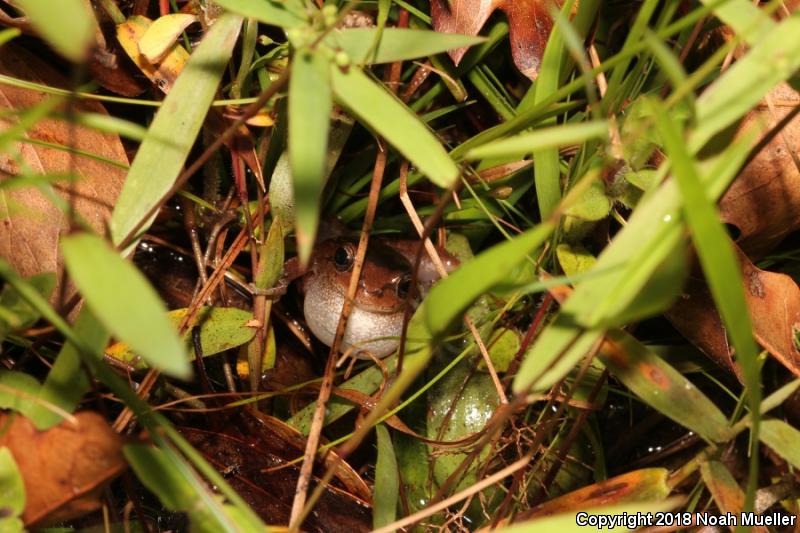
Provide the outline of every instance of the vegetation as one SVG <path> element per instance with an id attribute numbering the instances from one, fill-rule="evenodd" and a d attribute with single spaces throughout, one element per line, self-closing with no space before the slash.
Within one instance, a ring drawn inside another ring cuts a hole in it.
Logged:
<path id="1" fill-rule="evenodd" d="M 48 526 L 257 531 L 289 527 L 293 530 L 579 530 L 575 514 L 659 513 L 650 524 L 684 529 L 706 517 L 757 511 L 773 526 L 789 526 L 798 506 L 800 329 L 797 238 L 800 220 L 799 120 L 800 19 L 789 1 L 753 3 L 746 0 L 541 1 L 103 0 L 4 0 L 0 2 L 0 337 L 0 531 Z M 400 345 L 383 359 L 360 350 L 346 326 L 349 319 Z M 310 305 L 311 280 L 321 280 L 338 295 Z M 317 333 L 324 322 L 332 340 L 315 340 L 298 321 Z"/>

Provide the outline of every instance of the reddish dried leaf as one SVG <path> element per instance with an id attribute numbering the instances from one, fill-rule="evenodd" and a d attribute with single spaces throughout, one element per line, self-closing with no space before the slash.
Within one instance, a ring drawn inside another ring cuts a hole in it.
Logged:
<path id="1" fill-rule="evenodd" d="M 95 510 L 101 506 L 100 496 L 104 484 L 125 469 L 125 461 L 121 452 L 123 439 L 113 431 L 104 418 L 97 413 L 86 411 L 75 415 L 76 425 L 66 422 L 45 431 L 38 431 L 29 420 L 19 415 L 0 414 L 0 446 L 9 448 L 20 470 L 25 485 L 26 505 L 23 517 L 26 526 L 70 520 Z"/>
<path id="2" fill-rule="evenodd" d="M 222 431 L 216 432 L 192 428 L 179 428 L 185 437 L 221 472 L 225 474 L 230 484 L 265 522 L 272 525 L 288 524 L 299 471 L 299 465 L 287 465 L 288 461 L 302 457 L 306 439 L 296 431 L 278 420 L 267 416 L 245 412 L 240 415 L 228 418 Z M 371 520 L 368 502 L 370 490 L 353 469 L 341 462 L 334 484 L 326 491 L 315 507 L 315 512 L 307 518 L 302 527 L 303 531 L 353 533 L 370 530 Z M 318 464 L 314 476 L 319 476 L 331 463 L 333 453 L 326 455 L 326 464 Z"/>
<path id="3" fill-rule="evenodd" d="M 736 243 L 752 258 L 757 258 L 772 250 L 787 234 L 800 229 L 800 172 L 797 148 L 800 144 L 800 117 L 794 117 L 758 154 L 743 170 L 720 201 L 720 209 L 722 220 L 737 227 L 741 233 Z M 764 103 L 745 118 L 743 126 L 754 121 L 764 121 L 772 125 L 778 124 L 795 108 L 800 104 L 800 94 L 787 84 L 780 84 L 768 94 Z"/>
<path id="4" fill-rule="evenodd" d="M 575 510 L 640 501 L 652 501 L 664 499 L 668 496 L 671 490 L 667 483 L 668 471 L 663 468 L 649 468 L 629 472 L 585 487 L 548 501 L 534 508 L 520 516 L 517 520 L 553 515 Z"/>
<path id="5" fill-rule="evenodd" d="M 745 297 L 753 325 L 753 333 L 758 343 L 796 375 L 800 376 L 800 351 L 796 346 L 796 335 L 800 335 L 800 289 L 791 277 L 784 274 L 769 272 L 757 268 L 742 251 L 736 248 L 745 285 Z M 732 370 L 741 378 L 740 373 L 731 356 L 724 329 L 709 292 L 701 282 L 693 282 L 686 290 L 686 295 L 666 315 L 677 329 L 700 349 L 718 363 Z"/>
<path id="6" fill-rule="evenodd" d="M 21 275 L 28 276 L 42 272 L 62 272 L 62 262 L 58 245 L 59 235 L 69 227 L 66 215 L 33 186 L 0 191 L 0 255 L 11 263 Z M 29 167 L 40 174 L 66 174 L 72 169 L 80 179 L 74 185 L 76 212 L 98 233 L 103 234 L 125 177 L 124 169 L 81 155 L 70 154 L 63 150 L 25 143 L 18 143 L 21 156 Z M 62 121 L 47 119 L 40 121 L 27 132 L 27 138 L 67 146 L 126 165 L 128 161 L 119 137 L 80 127 L 73 127 Z M 59 87 L 67 86 L 62 77 L 37 57 L 17 47 L 6 45 L 0 55 L 0 73 L 22 79 Z M 0 85 L 0 112 L 11 110 L 23 110 L 40 104 L 46 97 L 41 92 Z M 15 162 L 6 154 L 0 154 L 0 183 L 18 174 L 20 170 Z M 106 113 L 99 103 L 83 102 L 78 105 L 78 111 Z M 53 188 L 62 199 L 68 200 L 69 185 L 58 181 Z M 14 122 L 14 118 L 1 118 L 0 131 L 8 129 Z"/>
<path id="7" fill-rule="evenodd" d="M 537 78 L 540 64 L 548 38 L 552 29 L 552 20 L 548 12 L 549 0 L 450 0 L 449 5 L 447 0 L 431 0 L 431 13 L 434 27 L 437 31 L 445 33 L 458 33 L 468 35 L 477 35 L 495 9 L 499 9 L 505 13 L 509 21 L 512 55 L 516 66 L 524 75 L 533 80 Z M 460 48 L 448 52 L 457 65 L 466 53 L 467 48 Z"/>

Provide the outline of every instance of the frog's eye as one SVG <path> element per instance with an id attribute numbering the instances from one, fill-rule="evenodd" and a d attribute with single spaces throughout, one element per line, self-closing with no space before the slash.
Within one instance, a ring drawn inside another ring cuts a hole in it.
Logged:
<path id="1" fill-rule="evenodd" d="M 350 270 L 354 261 L 354 255 L 352 247 L 346 245 L 344 246 L 340 246 L 335 250 L 333 258 L 334 265 L 337 270 L 343 272 Z"/>
<path id="2" fill-rule="evenodd" d="M 412 279 L 410 275 L 406 274 L 399 279 L 396 284 L 395 290 L 398 297 L 402 299 L 406 298 L 411 288 Z"/>

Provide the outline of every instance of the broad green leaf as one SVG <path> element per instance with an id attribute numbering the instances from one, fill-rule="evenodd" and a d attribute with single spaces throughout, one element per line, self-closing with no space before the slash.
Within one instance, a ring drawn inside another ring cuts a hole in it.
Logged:
<path id="1" fill-rule="evenodd" d="M 9 409 L 20 413 L 29 418 L 41 386 L 35 377 L 25 373 L 16 371 L 2 370 L 0 373 L 0 409 Z"/>
<path id="2" fill-rule="evenodd" d="M 759 434 L 759 438 L 763 444 L 767 445 L 776 453 L 788 462 L 795 468 L 800 468 L 800 448 L 797 444 L 800 440 L 800 431 L 781 420 L 772 419 L 761 421 Z"/>
<path id="3" fill-rule="evenodd" d="M 10 332 L 30 327 L 39 319 L 39 315 L 19 294 L 12 286 L 5 286 L 0 293 L 0 341 L 1 343 Z M 54 273 L 44 273 L 29 277 L 28 282 L 43 296 L 48 299 L 56 285 L 56 278 Z"/>
<path id="4" fill-rule="evenodd" d="M 256 19 L 264 23 L 289 29 L 308 25 L 308 17 L 304 10 L 302 2 L 294 0 L 283 1 L 275 0 L 215 0 L 216 4 L 242 16 Z"/>
<path id="5" fill-rule="evenodd" d="M 50 403 L 69 413 L 73 413 L 85 394 L 90 390 L 91 385 L 77 348 L 72 342 L 66 342 L 62 347 L 39 392 L 39 399 Z M 108 343 L 110 336 L 107 330 L 98 320 L 87 307 L 83 307 L 73 327 L 75 334 L 83 341 L 83 345 L 94 354 L 101 354 Z M 64 417 L 38 403 L 33 409 L 29 417 L 38 430 L 45 430 L 60 423 Z"/>
<path id="6" fill-rule="evenodd" d="M 612 373 L 618 379 L 640 399 L 653 408 L 681 425 L 695 432 L 707 441 L 719 443 L 728 441 L 731 437 L 727 419 L 713 402 L 679 372 L 630 335 L 620 330 L 611 330 L 597 355 Z"/>
<path id="7" fill-rule="evenodd" d="M 88 57 L 93 40 L 96 23 L 87 3 L 82 0 L 16 0 L 15 4 L 19 6 L 26 14 L 35 28 L 47 42 L 62 55 L 74 63 L 84 62 Z"/>
<path id="8" fill-rule="evenodd" d="M 606 121 L 591 121 L 588 122 L 547 127 L 505 139 L 498 140 L 470 150 L 465 157 L 471 160 L 490 158 L 520 158 L 537 151 L 565 146 L 578 145 L 593 139 L 604 139 L 608 137 L 609 126 Z"/>
<path id="9" fill-rule="evenodd" d="M 252 324 L 253 316 L 251 312 L 236 308 L 210 307 L 201 307 L 197 317 L 197 325 L 199 329 L 200 341 L 204 357 L 214 355 L 245 344 L 255 336 L 255 329 Z M 106 355 L 131 365 L 137 369 L 142 369 L 147 367 L 137 353 L 128 343 L 120 342 L 109 347 L 106 351 Z M 178 309 L 167 314 L 175 332 L 187 313 L 188 309 Z M 192 354 L 194 351 L 193 334 L 191 329 L 183 334 L 186 353 Z"/>
<path id="10" fill-rule="evenodd" d="M 355 64 L 379 64 L 424 57 L 454 49 L 474 45 L 486 40 L 481 37 L 444 33 L 419 29 L 385 28 L 379 35 L 379 28 L 351 28 L 335 30 L 325 38 L 325 43 L 335 49 L 342 49 Z M 378 46 L 372 46 L 376 41 Z"/>
<path id="11" fill-rule="evenodd" d="M 242 20 L 239 16 L 227 14 L 218 18 L 193 53 L 156 115 L 131 167 L 120 195 L 110 223 L 112 238 L 115 245 L 120 244 L 170 188 L 181 171 L 216 93 L 221 78 L 236 43 Z M 140 231 L 145 231 L 152 221 L 147 221 Z"/>
<path id="12" fill-rule="evenodd" d="M 563 272 L 568 276 L 573 276 L 587 272 L 591 269 L 596 262 L 596 257 L 581 245 L 573 245 L 562 243 L 556 246 L 556 256 Z"/>
<path id="13" fill-rule="evenodd" d="M 331 77 L 336 101 L 353 113 L 359 120 L 382 136 L 407 158 L 436 185 L 446 188 L 452 185 L 458 177 L 459 170 L 433 133 L 421 122 L 407 106 L 360 70 L 354 67 L 344 70 L 333 66 Z"/>
<path id="14" fill-rule="evenodd" d="M 11 517 L 16 517 L 22 514 L 25 506 L 25 500 L 26 496 L 22 477 L 14 458 L 9 449 L 5 447 L 0 447 L 0 530 L 9 531 L 14 531 L 8 527 L 12 524 L 3 524 L 3 520 L 7 520 Z"/>
<path id="15" fill-rule="evenodd" d="M 398 467 L 391 435 L 385 425 L 381 424 L 376 427 L 377 445 L 377 455 L 375 475 L 375 486 L 373 498 L 373 528 L 379 528 L 395 521 L 399 494 L 399 476 Z"/>
<path id="16" fill-rule="evenodd" d="M 155 291 L 142 274 L 130 263 L 124 260 L 98 236 L 86 233 L 69 235 L 62 238 L 62 249 L 66 266 L 71 276 L 92 312 L 108 330 L 118 339 L 129 344 L 133 350 L 152 366 L 177 377 L 187 378 L 191 372 L 184 346 L 166 316 L 166 310 Z"/>
<path id="17" fill-rule="evenodd" d="M 579 196 L 575 201 L 565 208 L 564 214 L 573 217 L 586 221 L 598 221 L 608 216 L 612 204 L 606 193 L 605 185 L 601 179 L 598 177 L 591 180 L 589 185 Z"/>
<path id="18" fill-rule="evenodd" d="M 331 63 L 322 51 L 306 49 L 297 51 L 291 64 L 288 109 L 289 116 L 288 137 L 289 160 L 293 178 L 298 256 L 301 264 L 306 265 L 309 261 L 319 221 L 320 203 L 325 173 L 329 124 L 333 103 L 329 76 Z"/>

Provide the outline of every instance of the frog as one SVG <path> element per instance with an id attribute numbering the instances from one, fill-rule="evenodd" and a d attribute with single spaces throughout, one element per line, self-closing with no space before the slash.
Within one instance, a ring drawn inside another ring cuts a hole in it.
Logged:
<path id="1" fill-rule="evenodd" d="M 350 312 L 340 351 L 360 359 L 383 358 L 394 352 L 398 346 L 407 305 L 414 309 L 440 276 L 428 254 L 422 254 L 415 279 L 411 276 L 419 242 L 407 240 L 372 239 L 368 246 L 358 286 Z M 357 241 L 344 238 L 332 238 L 316 244 L 307 272 L 300 280 L 300 290 L 303 295 L 303 313 L 309 329 L 319 340 L 328 346 L 333 344 L 340 314 L 348 289 L 356 255 Z M 451 272 L 458 266 L 458 260 L 443 249 L 437 249 L 446 271 Z"/>

